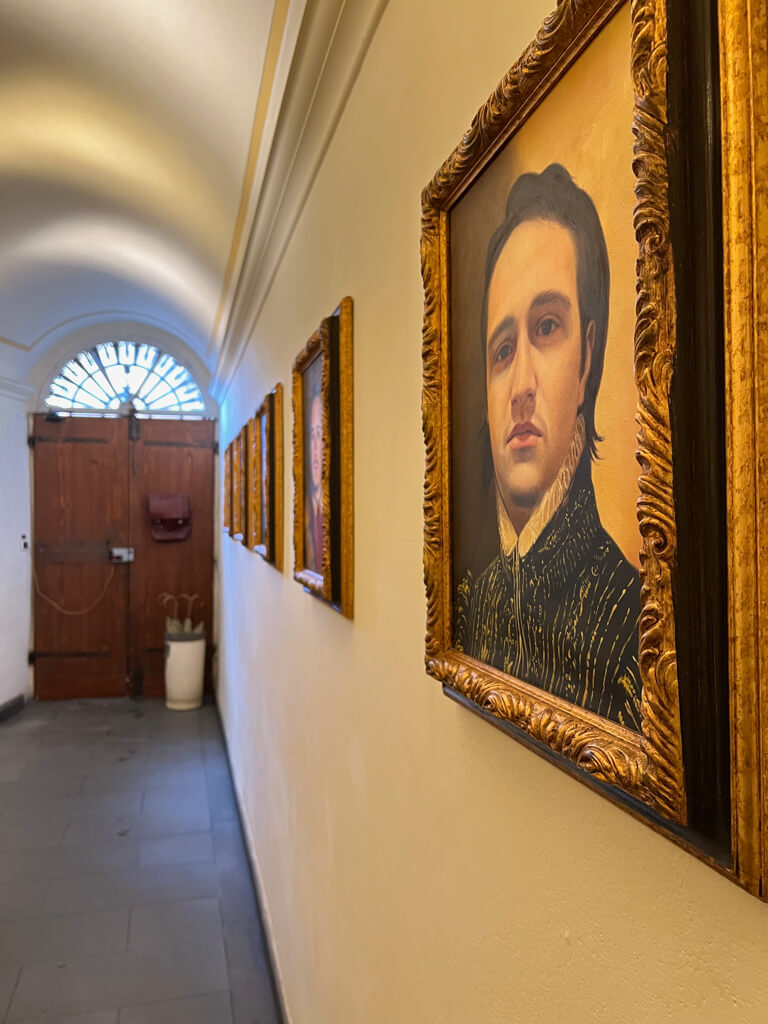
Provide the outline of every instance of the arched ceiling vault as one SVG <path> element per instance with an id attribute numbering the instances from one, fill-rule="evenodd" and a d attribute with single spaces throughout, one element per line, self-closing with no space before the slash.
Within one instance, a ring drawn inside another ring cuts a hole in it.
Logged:
<path id="1" fill-rule="evenodd" d="M 0 0 L 0 377 L 29 379 L 59 342 L 66 347 L 67 325 L 132 323 L 158 326 L 190 349 L 199 367 L 215 368 L 245 250 L 306 0 L 133 0 L 129 5 L 103 0 Z"/>

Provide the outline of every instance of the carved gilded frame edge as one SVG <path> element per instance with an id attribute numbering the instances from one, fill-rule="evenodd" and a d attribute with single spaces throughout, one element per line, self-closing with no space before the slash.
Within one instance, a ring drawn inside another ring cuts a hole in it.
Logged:
<path id="1" fill-rule="evenodd" d="M 260 448 L 258 444 L 258 429 L 256 417 L 249 419 L 246 428 L 247 505 L 247 521 L 246 525 L 247 547 L 252 550 L 257 550 L 258 537 L 260 520 L 260 504 L 261 496 L 257 485 L 260 478 Z"/>
<path id="2" fill-rule="evenodd" d="M 266 561 L 271 561 L 270 487 L 272 483 L 270 470 L 272 431 L 270 421 L 271 395 L 267 394 L 255 414 L 254 421 L 256 425 L 255 438 L 258 449 L 258 472 L 255 487 L 258 491 L 258 501 L 255 506 L 259 517 L 256 522 L 254 550 Z M 262 473 L 265 477 L 265 486 L 264 491 L 267 497 L 267 507 L 264 519 L 266 526 L 263 536 L 261 531 Z M 266 466 L 262 466 L 262 431 L 266 436 Z"/>
<path id="3" fill-rule="evenodd" d="M 272 392 L 273 398 L 272 406 L 273 410 L 274 463 L 274 492 L 272 505 L 274 513 L 273 548 L 273 555 L 272 564 L 282 572 L 284 556 L 284 451 L 283 428 L 283 385 L 278 382 Z"/>
<path id="4" fill-rule="evenodd" d="M 238 536 L 242 544 L 247 545 L 248 524 L 247 519 L 248 510 L 247 497 L 247 424 L 241 427 L 238 437 L 238 465 L 239 487 L 239 518 L 240 528 Z"/>
<path id="5" fill-rule="evenodd" d="M 234 538 L 235 528 L 235 475 L 235 439 L 233 439 L 228 446 L 227 450 L 229 454 L 230 464 L 230 486 L 229 503 L 230 507 L 229 524 L 229 529 L 228 531 L 230 539 Z"/>
<path id="6" fill-rule="evenodd" d="M 330 493 L 331 435 L 329 414 L 331 385 L 330 352 L 330 334 L 327 318 L 323 320 L 294 361 L 292 372 L 293 412 L 294 542 L 294 578 L 313 594 L 331 603 L 332 595 L 330 532 Z M 322 471 L 323 511 L 325 526 L 322 559 L 322 575 L 307 569 L 304 545 L 304 513 L 305 509 L 304 480 L 303 392 L 302 373 L 318 354 L 322 361 L 321 374 L 321 388 L 323 411 L 323 464 Z"/>
<path id="7" fill-rule="evenodd" d="M 242 516 L 242 443 L 241 433 L 232 440 L 232 523 L 231 538 L 236 539 L 241 539 L 243 527 Z"/>
<path id="8" fill-rule="evenodd" d="M 228 445 L 224 453 L 224 485 L 223 508 L 223 529 L 229 533 L 231 529 L 232 501 L 232 458 L 231 445 Z"/>
<path id="9" fill-rule="evenodd" d="M 726 391 L 726 450 L 729 589 L 728 608 L 731 729 L 731 804 L 733 873 L 737 881 L 755 895 L 768 899 L 768 716 L 768 635 L 768 409 L 768 295 L 763 284 L 768 278 L 768 197 L 764 184 L 768 177 L 768 138 L 764 129 L 768 119 L 768 8 L 755 0 L 719 0 L 723 200 L 724 302 Z"/>
<path id="10" fill-rule="evenodd" d="M 465 656 L 451 649 L 450 492 L 450 392 L 448 255 L 449 209 L 500 147 L 521 124 L 626 0 L 567 0 L 546 19 L 536 37 L 478 113 L 460 143 L 423 192 L 421 254 L 424 293 L 422 420 L 426 446 L 424 509 L 424 574 L 427 597 L 426 665 L 428 673 L 482 709 L 515 726 L 600 781 L 619 788 L 672 821 L 685 824 L 686 811 L 671 584 L 676 539 L 672 485 L 672 454 L 668 396 L 675 340 L 674 293 L 667 195 L 666 152 L 666 0 L 632 0 L 632 72 L 636 98 L 633 128 L 637 204 L 634 221 L 638 241 L 636 347 L 640 474 L 638 512 L 643 543 L 641 576 L 643 600 L 640 633 L 640 664 L 643 681 L 643 733 L 635 733 Z"/>
<path id="11" fill-rule="evenodd" d="M 354 430 L 353 303 L 351 297 L 345 296 L 332 315 L 338 317 L 338 392 L 339 414 L 340 530 L 340 610 L 345 617 L 352 619 L 354 606 Z"/>

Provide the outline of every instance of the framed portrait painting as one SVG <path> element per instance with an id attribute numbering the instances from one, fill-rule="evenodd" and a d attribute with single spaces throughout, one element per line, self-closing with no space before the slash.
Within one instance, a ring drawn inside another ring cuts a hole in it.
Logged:
<path id="1" fill-rule="evenodd" d="M 247 524 L 246 520 L 247 510 L 246 496 L 247 492 L 246 452 L 247 446 L 246 428 L 244 426 L 232 443 L 232 527 L 231 536 L 241 541 L 247 539 Z"/>
<path id="2" fill-rule="evenodd" d="M 251 513 L 253 522 L 252 547 L 266 560 L 282 570 L 283 558 L 283 450 L 282 421 L 283 389 L 280 383 L 267 395 L 257 411 L 253 424 L 253 451 L 254 481 L 251 491 Z"/>
<path id="3" fill-rule="evenodd" d="M 749 40 L 764 12 L 746 12 L 730 0 L 705 0 L 695 20 L 664 0 L 571 0 L 559 3 L 422 194 L 422 268 L 424 283 L 423 416 L 426 451 L 424 566 L 427 595 L 426 667 L 450 695 L 648 822 L 752 891 L 763 893 L 756 848 L 765 842 L 749 769 L 762 724 L 744 719 L 755 687 L 734 657 L 734 567 L 744 555 L 733 550 L 733 531 L 756 530 L 755 510 L 737 512 L 733 467 L 754 458 L 727 426 L 745 402 L 745 379 L 730 372 L 745 350 L 735 345 L 731 311 L 741 310 L 762 239 L 753 234 L 734 253 L 734 188 L 751 205 L 756 123 L 734 99 L 734 68 L 747 77 Z"/>
<path id="4" fill-rule="evenodd" d="M 260 452 L 259 425 L 256 418 L 252 418 L 248 422 L 245 429 L 245 456 L 246 478 L 245 482 L 246 506 L 246 521 L 243 542 L 249 549 L 256 550 L 259 536 L 260 510 L 259 505 L 260 491 L 259 487 L 260 473 Z"/>
<path id="5" fill-rule="evenodd" d="M 224 456 L 224 484 L 223 507 L 223 527 L 227 532 L 231 532 L 232 494 L 232 455 L 231 444 L 225 449 Z"/>
<path id="6" fill-rule="evenodd" d="M 293 401 L 294 553 L 295 557 L 294 576 L 309 592 L 323 599 L 351 619 L 353 612 L 353 503 L 352 300 L 346 297 L 333 314 L 324 319 L 295 360 L 293 368 Z"/>

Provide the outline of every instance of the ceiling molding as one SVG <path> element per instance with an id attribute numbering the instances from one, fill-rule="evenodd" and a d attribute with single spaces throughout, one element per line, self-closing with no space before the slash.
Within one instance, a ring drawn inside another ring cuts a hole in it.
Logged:
<path id="1" fill-rule="evenodd" d="M 0 396 L 27 403 L 34 394 L 36 389 L 4 377 L 0 377 Z"/>
<path id="2" fill-rule="evenodd" d="M 274 137 L 283 98 L 306 7 L 307 0 L 275 0 L 273 14 L 253 121 L 249 149 L 236 219 L 218 307 L 213 324 L 207 355 L 220 347 L 226 331 L 243 264 Z"/>
<path id="3" fill-rule="evenodd" d="M 243 264 L 233 298 L 230 316 L 210 390 L 221 404 L 237 370 L 270 287 L 334 133 L 388 0 L 320 0 L 308 6 L 296 47 L 290 78 L 287 84 Z"/>
<path id="4" fill-rule="evenodd" d="M 127 310 L 106 310 L 94 311 L 68 318 L 51 327 L 33 341 L 26 349 L 30 351 L 43 342 L 55 337 L 52 344 L 57 344 L 61 340 L 86 327 L 97 326 L 109 331 L 122 330 L 126 325 L 132 328 L 138 324 L 140 329 L 144 330 L 148 327 L 159 330 L 181 341 L 191 349 L 197 351 L 190 338 L 179 333 L 171 322 L 154 316 L 142 315 L 140 320 L 135 313 Z"/>
<path id="5" fill-rule="evenodd" d="M 0 336 L 0 344 L 3 344 L 18 350 L 27 351 L 29 350 L 29 346 L 24 345 L 24 344 L 3 336 Z"/>

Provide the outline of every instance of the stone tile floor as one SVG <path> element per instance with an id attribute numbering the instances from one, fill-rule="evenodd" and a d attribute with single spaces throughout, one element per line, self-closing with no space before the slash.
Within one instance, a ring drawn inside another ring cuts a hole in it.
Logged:
<path id="1" fill-rule="evenodd" d="M 216 708 L 210 705 L 193 712 L 169 712 L 161 701 L 98 700 L 31 704 L 0 726 L 0 1021 L 4 1024 L 280 1024 Z"/>

